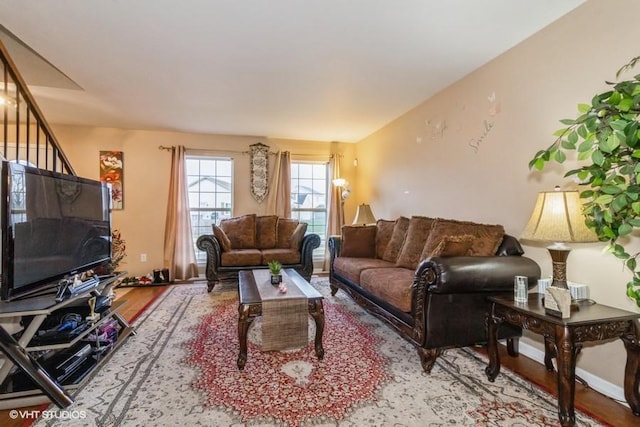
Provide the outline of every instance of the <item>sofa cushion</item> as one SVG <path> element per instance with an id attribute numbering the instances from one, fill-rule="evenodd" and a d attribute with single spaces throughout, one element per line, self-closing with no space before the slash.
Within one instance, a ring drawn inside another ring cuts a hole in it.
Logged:
<path id="1" fill-rule="evenodd" d="M 386 220 L 381 219 L 376 222 L 376 239 L 375 243 L 376 249 L 376 258 L 383 259 L 385 251 L 389 242 L 391 239 L 394 228 L 396 221 Z"/>
<path id="2" fill-rule="evenodd" d="M 405 240 L 396 262 L 396 266 L 415 270 L 422 258 L 421 258 L 425 244 L 429 236 L 430 231 L 436 219 L 419 216 L 412 216 L 410 220 Z"/>
<path id="3" fill-rule="evenodd" d="M 375 247 L 376 227 L 360 226 L 343 226 L 342 231 L 342 239 L 340 251 L 340 256 L 362 258 L 375 258 L 376 246 Z"/>
<path id="4" fill-rule="evenodd" d="M 305 234 L 307 229 L 308 224 L 303 222 L 299 222 L 292 234 L 289 248 L 295 250 L 299 251 Z"/>
<path id="5" fill-rule="evenodd" d="M 264 249 L 275 248 L 277 241 L 277 233 L 278 215 L 270 215 L 268 216 L 256 216 L 256 247 L 259 249 Z"/>
<path id="6" fill-rule="evenodd" d="M 295 231 L 299 223 L 299 221 L 295 219 L 285 218 L 279 218 L 277 228 L 277 241 L 276 248 L 290 248 L 292 243 L 292 238 Z"/>
<path id="7" fill-rule="evenodd" d="M 216 238 L 220 245 L 222 251 L 225 252 L 231 250 L 231 243 L 228 237 L 225 233 L 221 228 L 214 224 L 212 224 L 213 233 L 215 238 Z"/>
<path id="8" fill-rule="evenodd" d="M 409 269 L 408 268 L 372 268 L 362 271 L 360 278 L 360 285 L 374 295 L 404 312 L 411 312 L 412 301 L 412 288 L 414 277 L 414 271 Z"/>
<path id="9" fill-rule="evenodd" d="M 382 259 L 389 262 L 395 263 L 398 257 L 398 255 L 403 245 L 404 241 L 408 228 L 410 220 L 405 217 L 399 217 L 396 221 L 392 235 L 390 240 L 386 248 Z"/>
<path id="10" fill-rule="evenodd" d="M 393 268 L 395 265 L 386 261 L 372 258 L 362 258 L 340 257 L 334 258 L 333 267 L 335 273 L 356 283 L 360 283 L 360 276 L 362 271 L 371 268 Z"/>
<path id="11" fill-rule="evenodd" d="M 226 267 L 227 266 L 247 266 L 260 265 L 262 259 L 262 255 L 260 250 L 256 249 L 233 249 L 227 252 L 223 252 L 221 255 L 221 265 Z"/>
<path id="12" fill-rule="evenodd" d="M 474 256 L 491 256 L 495 254 L 504 236 L 504 229 L 502 225 L 492 225 L 438 218 L 430 233 L 423 253 L 433 256 L 434 251 L 445 237 L 450 236 L 470 235 L 474 236 L 474 240 L 469 251 L 469 255 Z"/>
<path id="13" fill-rule="evenodd" d="M 434 257 L 438 256 L 442 257 L 461 256 L 465 256 L 470 255 L 471 249 L 476 237 L 469 235 L 460 235 L 458 236 L 447 236 L 441 241 L 430 256 Z M 427 248 L 426 244 L 424 248 Z M 425 255 L 426 258 L 429 255 Z"/>
<path id="14" fill-rule="evenodd" d="M 221 220 L 220 227 L 228 237 L 231 243 L 231 247 L 234 249 L 256 249 L 256 214 L 249 214 L 243 216 Z"/>
<path id="15" fill-rule="evenodd" d="M 295 249 L 274 248 L 272 249 L 262 249 L 262 260 L 261 265 L 267 265 L 271 261 L 277 261 L 284 265 L 299 264 L 301 260 L 301 254 L 299 250 Z"/>

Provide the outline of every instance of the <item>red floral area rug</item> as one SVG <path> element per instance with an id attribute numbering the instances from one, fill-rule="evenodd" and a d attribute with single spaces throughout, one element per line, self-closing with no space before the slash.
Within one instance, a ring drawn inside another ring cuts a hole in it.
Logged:
<path id="1" fill-rule="evenodd" d="M 326 353 L 323 360 L 317 360 L 312 340 L 306 348 L 292 351 L 276 351 L 264 352 L 260 350 L 261 323 L 259 318 L 254 321 L 248 337 L 248 359 L 244 371 L 237 369 L 238 341 L 237 330 L 238 304 L 236 299 L 217 305 L 211 314 L 207 315 L 195 329 L 195 339 L 185 344 L 190 355 L 185 361 L 201 369 L 201 375 L 192 385 L 205 393 L 207 405 L 227 407 L 238 414 L 243 422 L 258 418 L 291 425 L 299 425 L 304 419 L 320 417 L 342 420 L 348 409 L 359 403 L 373 400 L 381 385 L 391 377 L 386 370 L 386 359 L 375 352 L 381 342 L 368 328 L 343 308 L 335 304 L 325 303 L 325 328 L 323 336 L 323 343 Z M 315 337 L 315 323 L 310 321 L 309 337 Z"/>
<path id="2" fill-rule="evenodd" d="M 260 318 L 249 331 L 247 364 L 243 372 L 237 370 L 237 289 L 223 286 L 208 294 L 205 283 L 171 286 L 135 321 L 136 335 L 130 337 L 75 395 L 75 403 L 65 410 L 72 414 L 81 414 L 82 418 L 41 418 L 37 426 L 179 426 L 305 426 L 366 426 L 389 427 L 460 426 L 558 426 L 556 398 L 504 368 L 493 384 L 486 379 L 487 358 L 472 349 L 452 349 L 444 352 L 429 375 L 423 372 L 416 349 L 387 325 L 360 308 L 343 292 L 330 296 L 327 279 L 316 279 L 311 282 L 325 297 L 324 361 L 317 359 L 312 345 L 290 352 L 263 352 L 260 348 Z M 600 424 L 576 410 L 576 426 L 595 426 Z M 315 336 L 314 322 L 310 321 L 310 338 Z"/>

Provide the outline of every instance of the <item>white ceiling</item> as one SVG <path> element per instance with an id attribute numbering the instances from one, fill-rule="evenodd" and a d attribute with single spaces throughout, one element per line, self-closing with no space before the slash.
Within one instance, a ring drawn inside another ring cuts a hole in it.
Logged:
<path id="1" fill-rule="evenodd" d="M 273 137 L 345 142 L 358 141 L 580 5 L 585 0 L 55 0 L 0 0 L 0 24 L 64 74 L 47 65 L 40 70 L 20 52 L 20 44 L 8 41 L 10 51 L 50 123 Z"/>

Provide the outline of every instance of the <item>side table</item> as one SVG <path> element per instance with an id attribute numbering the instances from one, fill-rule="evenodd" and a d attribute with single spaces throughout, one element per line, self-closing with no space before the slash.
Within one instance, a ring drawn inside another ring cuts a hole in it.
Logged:
<path id="1" fill-rule="evenodd" d="M 521 327 L 544 337 L 545 345 L 545 365 L 548 371 L 553 371 L 552 357 L 557 358 L 558 409 L 559 419 L 562 426 L 570 426 L 575 425 L 574 399 L 575 395 L 575 377 L 576 358 L 582 347 L 584 342 L 602 342 L 619 337 L 623 341 L 627 355 L 625 370 L 624 387 L 625 397 L 634 415 L 640 416 L 640 341 L 637 321 L 640 317 L 640 313 L 635 313 L 596 303 L 584 302 L 580 303 L 579 311 L 573 312 L 570 318 L 564 319 L 546 315 L 541 294 L 533 293 L 529 295 L 527 303 L 515 303 L 511 297 L 489 297 L 491 310 L 487 317 L 489 366 L 485 370 L 488 379 L 493 383 L 500 370 L 500 361 L 497 344 L 497 328 L 500 323 L 504 322 Z"/>

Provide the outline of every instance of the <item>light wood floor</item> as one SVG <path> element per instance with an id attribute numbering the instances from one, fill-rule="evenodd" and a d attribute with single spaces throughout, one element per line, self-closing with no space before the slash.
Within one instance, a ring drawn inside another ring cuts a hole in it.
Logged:
<path id="1" fill-rule="evenodd" d="M 576 408 L 580 409 L 595 417 L 601 422 L 617 427 L 640 425 L 640 417 L 635 417 L 630 409 L 595 391 L 586 388 L 578 383 L 576 387 L 576 395 L 575 402 Z M 509 357 L 506 353 L 506 349 L 501 346 L 501 358 L 502 366 L 512 370 L 528 380 L 534 383 L 556 396 L 556 381 L 555 374 L 547 372 L 543 365 L 522 355 L 516 358 Z M 130 288 L 116 289 L 119 298 L 127 299 L 127 304 L 121 311 L 124 317 L 130 320 L 144 308 L 160 293 L 164 291 L 164 287 L 146 287 L 144 288 Z M 7 427 L 25 426 L 25 420 L 12 420 L 9 416 L 9 410 L 0 411 L 0 425 Z M 42 407 L 21 408 L 27 410 L 43 409 Z M 420 362 L 416 353 L 416 363 Z M 479 350 L 480 352 L 484 352 L 483 348 Z"/>

